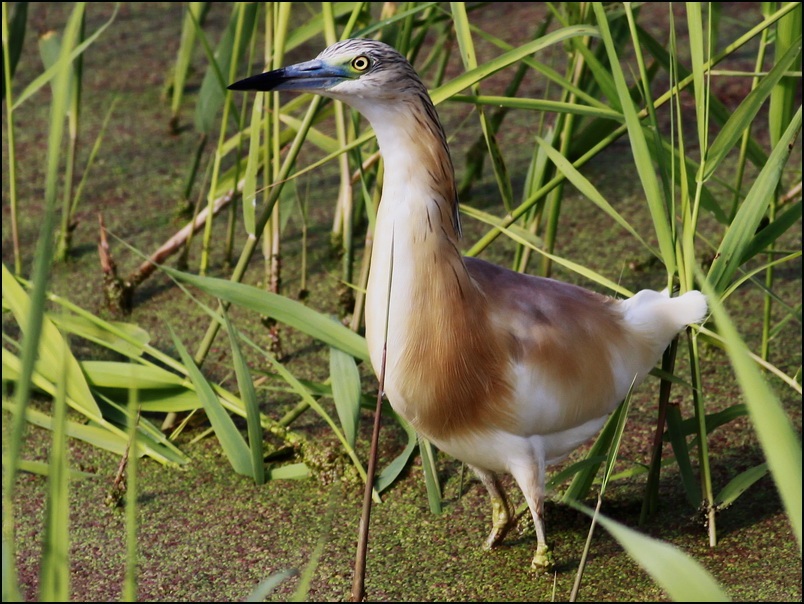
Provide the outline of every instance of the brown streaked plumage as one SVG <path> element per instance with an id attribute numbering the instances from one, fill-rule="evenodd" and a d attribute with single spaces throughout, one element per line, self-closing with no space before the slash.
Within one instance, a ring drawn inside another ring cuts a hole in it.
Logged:
<path id="1" fill-rule="evenodd" d="M 364 115 L 375 130 L 386 167 L 382 198 L 376 221 L 366 304 L 366 336 L 374 369 L 379 373 L 387 333 L 385 390 L 392 407 L 439 448 L 472 466 L 492 499 L 492 530 L 485 543 L 489 547 L 501 542 L 512 522 L 511 509 L 496 473 L 511 472 L 526 498 L 536 527 L 537 547 L 532 566 L 540 570 L 552 566 L 545 536 L 543 514 L 545 466 L 557 462 L 595 434 L 635 381 L 642 381 L 671 340 L 684 326 L 702 321 L 707 311 L 706 297 L 694 290 L 674 299 L 665 293 L 644 290 L 628 300 L 617 300 L 555 280 L 525 275 L 473 258 L 463 258 L 459 249 L 460 227 L 453 167 L 443 129 L 424 85 L 406 59 L 387 44 L 371 40 L 347 40 L 332 45 L 313 60 L 242 80 L 229 87 L 238 90 L 293 90 L 316 93 L 346 102 Z"/>

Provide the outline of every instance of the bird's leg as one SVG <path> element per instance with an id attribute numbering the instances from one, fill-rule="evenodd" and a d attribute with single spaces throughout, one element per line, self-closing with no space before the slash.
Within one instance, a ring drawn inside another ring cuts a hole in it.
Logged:
<path id="1" fill-rule="evenodd" d="M 492 507 L 492 529 L 483 546 L 485 549 L 489 549 L 499 544 L 516 521 L 513 511 L 508 500 L 504 490 L 496 475 L 492 472 L 488 471 L 472 466 L 470 466 L 478 476 L 481 482 L 486 488 L 491 499 Z"/>
<path id="2" fill-rule="evenodd" d="M 525 467 L 521 466 L 514 468 L 512 472 L 524 495 L 532 515 L 535 527 L 537 540 L 537 548 L 531 566 L 532 570 L 539 572 L 548 572 L 552 570 L 553 566 L 552 552 L 546 541 L 544 517 L 544 499 L 545 495 L 544 478 L 544 463 L 538 459 L 534 459 L 530 465 Z"/>

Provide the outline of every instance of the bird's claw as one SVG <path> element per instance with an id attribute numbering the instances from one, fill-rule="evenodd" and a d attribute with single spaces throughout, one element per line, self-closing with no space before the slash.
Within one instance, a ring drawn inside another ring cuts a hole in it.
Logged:
<path id="1" fill-rule="evenodd" d="M 505 525 L 499 526 L 494 526 L 488 536 L 483 545 L 483 549 L 488 550 L 500 544 L 510 528 L 510 526 L 507 522 Z"/>
<path id="2" fill-rule="evenodd" d="M 499 545 L 503 540 L 509 531 L 516 523 L 516 518 L 506 511 L 506 513 L 495 513 L 494 518 L 493 527 L 482 547 L 487 550 Z"/>

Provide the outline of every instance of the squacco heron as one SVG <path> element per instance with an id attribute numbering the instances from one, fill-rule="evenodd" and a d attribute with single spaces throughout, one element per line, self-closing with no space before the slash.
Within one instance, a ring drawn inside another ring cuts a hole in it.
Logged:
<path id="1" fill-rule="evenodd" d="M 686 326 L 703 320 L 708 310 L 705 296 L 694 290 L 677 297 L 647 289 L 623 301 L 555 280 L 522 274 L 476 258 L 463 257 L 459 245 L 461 233 L 453 165 L 442 125 L 425 86 L 406 58 L 387 44 L 367 39 L 349 39 L 326 48 L 316 59 L 240 80 L 228 87 L 235 90 L 310 92 L 345 102 L 366 117 L 375 131 L 385 165 L 382 195 L 377 215 L 366 299 L 365 331 L 374 371 L 379 375 L 387 337 L 384 390 L 392 407 L 441 450 L 471 466 L 490 494 L 492 506 L 492 529 L 484 545 L 489 548 L 500 543 L 516 518 L 497 474 L 510 472 L 525 497 L 535 524 L 537 546 L 531 567 L 542 571 L 553 565 L 544 524 L 545 470 L 595 435 L 632 385 L 644 379 L 673 338 Z"/>

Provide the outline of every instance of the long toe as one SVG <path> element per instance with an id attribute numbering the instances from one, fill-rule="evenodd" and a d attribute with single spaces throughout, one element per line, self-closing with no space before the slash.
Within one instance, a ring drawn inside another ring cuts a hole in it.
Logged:
<path id="1" fill-rule="evenodd" d="M 515 519 L 512 519 L 502 524 L 493 526 L 493 527 L 483 545 L 483 548 L 488 550 L 500 544 L 515 523 Z"/>

